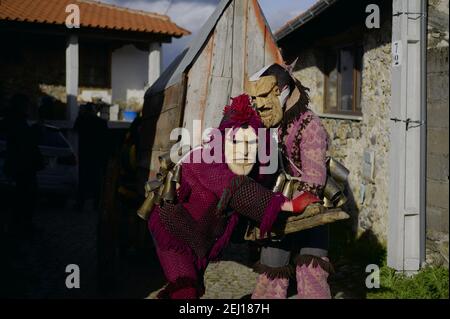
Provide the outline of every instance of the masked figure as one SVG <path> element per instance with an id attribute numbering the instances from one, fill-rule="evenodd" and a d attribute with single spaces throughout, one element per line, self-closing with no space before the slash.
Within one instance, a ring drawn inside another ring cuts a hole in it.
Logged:
<path id="1" fill-rule="evenodd" d="M 203 275 L 208 262 L 217 258 L 222 249 L 226 246 L 241 214 L 259 223 L 262 234 L 267 233 L 271 228 L 280 210 L 302 212 L 305 199 L 300 197 L 292 202 L 287 200 L 281 193 L 275 193 L 265 188 L 247 176 L 255 168 L 256 154 L 256 135 L 258 128 L 263 128 L 262 122 L 256 111 L 251 107 L 250 99 L 246 94 L 234 99 L 232 104 L 224 109 L 224 117 L 219 128 L 220 136 L 220 145 L 225 150 L 219 161 L 206 163 L 201 153 L 205 151 L 211 152 L 214 139 L 202 147 L 195 149 L 181 159 L 181 175 L 175 203 L 164 202 L 152 209 L 148 224 L 153 237 L 160 262 L 168 282 L 167 286 L 159 293 L 158 297 L 176 299 L 197 298 L 204 294 Z"/>
<path id="2" fill-rule="evenodd" d="M 328 143 L 328 136 L 318 117 L 308 108 L 309 98 L 307 90 L 300 82 L 293 77 L 287 69 L 275 63 L 263 69 L 250 78 L 250 94 L 259 113 L 266 127 L 278 127 L 278 133 L 277 137 L 287 173 L 295 177 L 298 181 L 294 196 L 301 194 L 312 194 L 321 198 L 327 178 L 326 155 Z M 282 240 L 274 241 L 267 241 L 261 251 L 260 261 L 254 269 L 260 274 L 252 298 L 286 298 L 289 278 L 295 274 L 297 282 L 298 299 L 331 298 L 329 286 L 327 282 L 329 272 L 332 268 L 327 257 L 328 241 L 328 226 L 320 226 L 312 229 L 285 236 Z M 293 256 L 293 252 L 298 252 L 294 270 L 289 263 Z"/>

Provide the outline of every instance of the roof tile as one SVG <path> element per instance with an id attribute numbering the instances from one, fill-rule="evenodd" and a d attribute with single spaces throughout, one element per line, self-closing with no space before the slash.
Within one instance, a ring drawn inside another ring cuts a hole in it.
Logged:
<path id="1" fill-rule="evenodd" d="M 128 9 L 116 6 L 109 5 L 90 0 L 2 0 L 0 3 L 0 20 L 6 20 L 24 22 L 34 22 L 46 24 L 51 24 L 64 25 L 68 13 L 65 12 L 67 5 L 74 3 L 78 5 L 80 9 L 80 19 L 81 26 L 115 30 L 135 31 L 146 33 L 166 34 L 170 36 L 180 37 L 191 33 L 185 29 L 180 27 L 174 23 L 166 16 L 148 12 Z"/>

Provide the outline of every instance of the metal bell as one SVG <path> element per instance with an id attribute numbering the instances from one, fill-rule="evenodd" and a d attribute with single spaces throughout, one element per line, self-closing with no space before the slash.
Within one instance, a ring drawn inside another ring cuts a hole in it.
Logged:
<path id="1" fill-rule="evenodd" d="M 281 192 L 283 191 L 286 180 L 286 177 L 284 173 L 280 173 L 277 178 L 275 184 L 273 188 L 273 192 Z"/>
<path id="2" fill-rule="evenodd" d="M 155 205 L 156 200 L 156 196 L 154 192 L 150 193 L 149 193 L 143 204 L 141 206 L 137 211 L 137 215 L 144 220 L 148 220 L 149 216 Z"/>
<path id="3" fill-rule="evenodd" d="M 344 205 L 348 200 L 348 198 L 343 194 L 342 194 L 339 199 L 336 205 L 334 206 L 339 207 L 340 207 Z"/>
<path id="4" fill-rule="evenodd" d="M 350 172 L 346 167 L 339 162 L 333 158 L 329 158 L 328 163 L 328 169 L 331 176 L 339 183 L 346 183 L 348 176 Z"/>
<path id="5" fill-rule="evenodd" d="M 173 170 L 173 174 L 172 181 L 179 184 L 181 183 L 181 165 L 176 165 L 174 169 Z"/>
<path id="6" fill-rule="evenodd" d="M 342 194 L 342 190 L 339 184 L 334 180 L 332 176 L 328 176 L 324 190 L 324 196 L 333 203 L 337 201 L 337 200 Z"/>
<path id="7" fill-rule="evenodd" d="M 171 158 L 171 154 L 172 153 L 168 152 L 158 157 L 160 164 L 161 171 L 162 170 L 168 170 L 172 169 L 175 164 L 172 162 Z"/>
<path id="8" fill-rule="evenodd" d="M 323 202 L 323 206 L 327 208 L 334 208 L 334 205 L 328 198 L 324 197 Z"/>
<path id="9" fill-rule="evenodd" d="M 162 192 L 162 194 L 161 199 L 167 202 L 171 203 L 175 201 L 176 197 L 176 186 L 172 179 L 174 175 L 173 174 L 172 172 L 168 172 Z"/>
<path id="10" fill-rule="evenodd" d="M 163 185 L 163 182 L 161 180 L 157 179 L 156 180 L 152 180 L 147 182 L 145 185 L 145 189 L 146 193 L 149 193 L 154 191 Z"/>
<path id="11" fill-rule="evenodd" d="M 289 180 L 285 183 L 282 194 L 289 199 L 292 199 L 293 194 L 294 190 L 294 182 L 293 180 Z"/>

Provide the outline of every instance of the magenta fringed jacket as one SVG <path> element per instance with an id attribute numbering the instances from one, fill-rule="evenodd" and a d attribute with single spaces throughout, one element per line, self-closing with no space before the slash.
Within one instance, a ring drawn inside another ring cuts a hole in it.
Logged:
<path id="1" fill-rule="evenodd" d="M 260 224 L 261 236 L 270 231 L 283 203 L 287 200 L 281 193 L 275 193 L 265 188 L 247 176 L 236 176 L 228 167 L 226 163 L 189 163 L 185 161 L 182 165 L 182 174 L 181 185 L 178 191 L 178 204 L 164 204 L 162 207 L 158 206 L 154 209 L 149 220 L 149 227 L 159 250 L 174 250 L 192 257 L 192 261 L 200 267 L 204 267 L 208 261 L 216 259 L 221 251 L 228 243 L 240 215 L 246 216 Z M 203 149 L 197 149 L 191 153 L 190 159 L 199 158 Z"/>

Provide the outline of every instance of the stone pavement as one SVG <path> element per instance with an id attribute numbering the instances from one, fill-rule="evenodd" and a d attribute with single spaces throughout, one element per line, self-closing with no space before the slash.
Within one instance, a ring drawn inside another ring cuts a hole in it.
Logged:
<path id="1" fill-rule="evenodd" d="M 206 291 L 202 299 L 235 299 L 250 298 L 252 292 L 256 284 L 257 274 L 252 271 L 251 266 L 251 260 L 255 258 L 252 254 L 247 244 L 231 244 L 225 251 L 222 261 L 210 264 L 205 273 L 205 281 Z M 334 299 L 347 299 L 356 297 L 352 291 L 353 283 L 350 282 L 355 272 L 359 272 L 362 270 L 343 264 L 336 267 L 337 272 L 330 278 L 330 282 L 332 293 Z M 288 296 L 289 299 L 296 299 L 296 291 L 295 282 L 291 280 Z M 154 299 L 160 290 L 149 293 L 148 299 Z"/>
<path id="2" fill-rule="evenodd" d="M 117 282 L 114 288 L 107 293 L 98 291 L 98 275 L 102 270 L 97 268 L 97 213 L 88 207 L 82 212 L 71 209 L 71 203 L 64 207 L 55 206 L 50 203 L 42 203 L 34 218 L 35 229 L 31 236 L 9 235 L 2 238 L 0 244 L 3 254 L 0 270 L 0 296 L 8 298 L 129 298 L 138 299 L 155 297 L 158 289 L 164 285 L 165 280 L 156 257 L 151 246 L 145 257 L 138 254 L 124 257 L 116 274 Z M 232 244 L 226 249 L 220 262 L 210 264 L 205 274 L 206 292 L 203 299 L 232 299 L 249 298 L 255 285 L 257 276 L 250 267 L 258 256 L 245 242 L 244 244 Z M 347 263 L 337 263 L 337 273 L 330 280 L 334 298 L 354 298 L 353 278 L 355 273 L 364 275 L 363 270 L 353 268 Z M 68 275 L 65 271 L 68 264 L 77 264 L 80 269 L 81 289 L 68 289 L 65 284 L 65 280 Z M 295 284 L 291 280 L 290 298 L 295 298 Z"/>
<path id="3" fill-rule="evenodd" d="M 98 276 L 105 271 L 98 267 L 97 261 L 98 241 L 97 243 L 98 213 L 92 207 L 91 203 L 87 202 L 84 211 L 73 210 L 74 202 L 70 201 L 65 205 L 60 205 L 52 198 L 44 198 L 40 202 L 33 219 L 34 230 L 32 234 L 18 234 L 6 229 L 2 220 L 0 231 L 0 248 L 2 252 L 2 261 L 0 265 L 0 298 L 29 298 L 33 299 L 50 298 L 64 299 L 109 298 L 141 299 L 148 295 L 148 289 L 155 289 L 165 282 L 157 260 L 149 246 L 149 253 L 144 256 L 129 254 L 123 257 L 118 266 L 114 275 L 115 282 L 107 289 L 100 290 Z M 68 274 L 65 267 L 70 264 L 75 264 L 79 266 L 80 272 L 80 289 L 68 289 L 65 284 Z"/>
<path id="4" fill-rule="evenodd" d="M 11 231 L 2 234 L 3 239 L 1 245 L 5 260 L 1 264 L 2 278 L 2 287 L 0 294 L 7 298 L 93 298 L 97 296 L 96 265 L 96 221 L 97 213 L 91 209 L 80 212 L 71 209 L 67 206 L 54 205 L 51 200 L 47 202 L 41 202 L 33 218 L 33 233 L 19 233 Z M 79 265 L 80 272 L 80 289 L 68 289 L 65 283 L 67 275 L 66 267 L 71 264 Z"/>
<path id="5" fill-rule="evenodd" d="M 250 255 L 251 253 L 247 244 L 231 244 L 224 252 L 223 257 L 220 261 L 209 264 L 205 273 L 205 281 L 206 291 L 202 299 L 235 299 L 248 298 L 251 294 L 256 282 L 257 274 L 253 272 L 250 266 Z M 150 293 L 147 299 L 154 299 L 160 290 Z"/>

